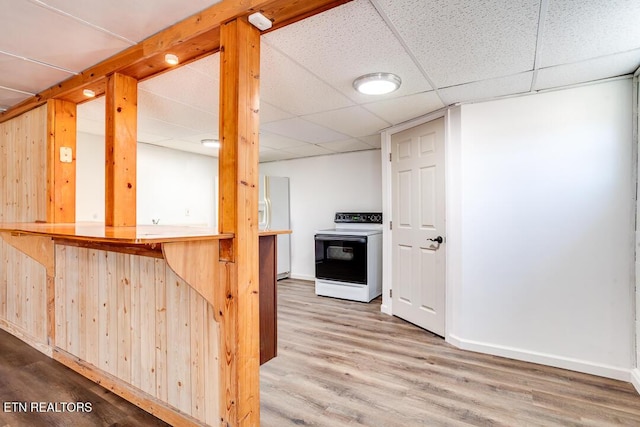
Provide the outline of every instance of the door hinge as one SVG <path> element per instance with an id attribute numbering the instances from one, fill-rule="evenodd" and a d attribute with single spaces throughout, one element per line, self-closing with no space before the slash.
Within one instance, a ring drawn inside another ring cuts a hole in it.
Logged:
<path id="1" fill-rule="evenodd" d="M 392 221 L 389 222 L 389 226 L 390 228 L 388 229 L 392 230 Z"/>
<path id="2" fill-rule="evenodd" d="M 389 292 L 389 297 L 392 298 L 392 289 L 390 289 Z"/>
<path id="3" fill-rule="evenodd" d="M 392 154 L 390 151 L 389 156 L 389 160 L 391 163 L 392 159 Z"/>

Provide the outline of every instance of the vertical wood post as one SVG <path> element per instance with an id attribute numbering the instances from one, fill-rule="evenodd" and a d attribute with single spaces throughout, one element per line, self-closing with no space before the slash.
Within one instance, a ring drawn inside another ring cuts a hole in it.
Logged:
<path id="1" fill-rule="evenodd" d="M 224 295 L 220 296 L 221 338 L 220 364 L 222 425 L 239 426 L 259 426 L 259 298 L 258 183 L 258 164 L 260 41 L 260 33 L 242 17 L 221 26 L 221 50 L 220 125 L 221 147 L 219 159 L 220 182 L 219 203 L 219 230 L 223 233 L 234 233 L 234 238 L 221 255 L 221 259 L 226 259 L 223 277 Z"/>
<path id="2" fill-rule="evenodd" d="M 47 216 L 46 221 L 52 223 L 75 223 L 76 207 L 76 118 L 76 104 L 68 101 L 54 99 L 47 102 Z M 66 157 L 65 153 L 70 153 L 70 158 Z"/>
<path id="3" fill-rule="evenodd" d="M 137 79 L 116 73 L 108 77 L 107 83 L 105 107 L 106 118 L 105 141 L 105 226 L 136 226 L 136 165 L 137 143 Z"/>

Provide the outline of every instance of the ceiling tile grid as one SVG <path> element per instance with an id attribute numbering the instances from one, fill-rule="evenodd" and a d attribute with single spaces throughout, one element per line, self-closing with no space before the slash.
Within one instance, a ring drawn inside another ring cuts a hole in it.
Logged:
<path id="1" fill-rule="evenodd" d="M 316 75 L 333 86 L 351 99 L 358 103 L 370 101 L 375 98 L 357 93 L 352 86 L 353 80 L 361 75 L 374 72 L 391 72 L 399 75 L 403 83 L 399 90 L 383 97 L 388 98 L 421 92 L 432 88 L 397 39 L 368 0 L 355 0 L 348 3 L 274 32 L 264 35 L 263 39 Z"/>
<path id="2" fill-rule="evenodd" d="M 355 138 L 370 135 L 378 132 L 391 124 L 381 119 L 366 109 L 358 106 L 328 111 L 305 116 L 304 119 L 337 131 L 344 134 Z"/>
<path id="3" fill-rule="evenodd" d="M 463 0 L 373 0 L 387 17 L 435 84 L 440 88 L 532 70 L 534 63 L 540 0 L 486 0 L 470 2 Z"/>
<path id="4" fill-rule="evenodd" d="M 58 0 L 32 0 L 73 16 L 79 19 L 135 42 L 139 42 L 147 37 L 208 7 L 220 2 L 211 0 L 184 0 L 180 1 L 170 0 L 84 0 L 80 1 Z"/>
<path id="5" fill-rule="evenodd" d="M 271 133 L 310 143 L 319 143 L 336 141 L 350 138 L 346 135 L 336 131 L 296 117 L 296 118 L 267 123 L 261 126 L 261 128 Z"/>
<path id="6" fill-rule="evenodd" d="M 73 76 L 73 74 L 46 66 L 38 63 L 25 60 L 24 59 L 0 53 L 0 86 L 2 86 L 21 91 L 25 91 L 34 94 L 39 92 L 44 88 L 50 87 L 61 81 Z"/>
<path id="7" fill-rule="evenodd" d="M 640 49 L 618 54 L 605 56 L 575 63 L 545 68 L 538 70 L 534 89 L 538 90 L 561 87 L 576 84 L 604 79 L 614 76 L 619 76 L 633 74 L 640 63 Z"/>
<path id="8" fill-rule="evenodd" d="M 390 124 L 395 125 L 404 122 L 440 109 L 445 106 L 439 96 L 434 91 L 430 91 L 407 96 L 363 104 L 362 107 L 370 111 Z"/>
<path id="9" fill-rule="evenodd" d="M 530 92 L 533 75 L 532 71 L 515 75 L 480 81 L 446 88 L 440 90 L 440 95 L 449 105 L 458 102 L 467 102 L 485 100 L 508 95 Z"/>
<path id="10" fill-rule="evenodd" d="M 268 42 L 262 42 L 261 47 L 261 78 L 260 82 L 261 96 L 268 100 L 272 104 L 284 111 L 299 116 L 353 105 L 352 101 L 341 93 L 275 49 L 270 46 Z"/>
<path id="11" fill-rule="evenodd" d="M 198 133 L 211 132 L 209 133 L 217 132 L 219 119 L 217 115 L 209 112 L 203 111 L 188 104 L 165 98 L 143 90 L 138 90 L 138 118 L 151 118 L 170 123 L 174 123 L 178 124 L 182 127 L 198 131 Z"/>
<path id="12" fill-rule="evenodd" d="M 562 64 L 566 64 L 611 54 L 623 52 L 640 48 L 640 0 L 550 0 L 545 20 L 543 41 L 541 47 L 541 67 L 547 67 Z"/>
<path id="13" fill-rule="evenodd" d="M 62 15 L 25 0 L 0 0 L 0 11 L 11 10 L 11 13 L 0 13 L 0 24 L 3 34 L 0 40 L 0 50 L 39 61 L 72 71 L 79 72 L 100 61 L 132 45 L 116 37 L 95 29 L 67 16 Z"/>

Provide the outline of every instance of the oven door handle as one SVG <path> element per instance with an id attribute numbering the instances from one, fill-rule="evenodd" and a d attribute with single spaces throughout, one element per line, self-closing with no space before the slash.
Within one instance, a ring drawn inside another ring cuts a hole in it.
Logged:
<path id="1" fill-rule="evenodd" d="M 318 234 L 314 236 L 316 241 L 345 241 L 361 243 L 367 243 L 367 238 L 362 236 L 335 235 L 326 235 Z"/>

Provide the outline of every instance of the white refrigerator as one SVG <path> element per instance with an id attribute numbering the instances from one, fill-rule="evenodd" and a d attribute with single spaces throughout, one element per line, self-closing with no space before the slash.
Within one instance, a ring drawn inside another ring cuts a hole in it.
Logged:
<path id="1" fill-rule="evenodd" d="M 290 230 L 289 193 L 289 178 L 261 175 L 260 178 L 258 205 L 259 213 L 258 218 L 260 230 Z M 290 234 L 281 234 L 277 236 L 277 279 L 289 277 L 290 273 Z"/>

